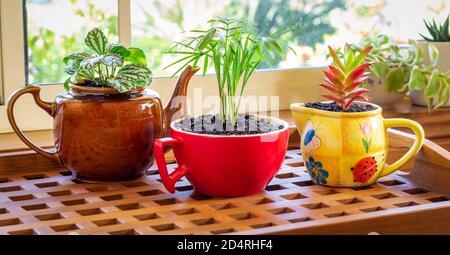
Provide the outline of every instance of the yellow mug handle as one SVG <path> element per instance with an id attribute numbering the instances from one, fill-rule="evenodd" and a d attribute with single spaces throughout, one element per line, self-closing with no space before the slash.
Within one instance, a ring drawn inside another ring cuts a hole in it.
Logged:
<path id="1" fill-rule="evenodd" d="M 385 165 L 379 177 L 382 177 L 390 174 L 397 170 L 405 164 L 418 153 L 424 142 L 425 137 L 423 128 L 420 124 L 414 121 L 407 119 L 396 118 L 394 119 L 384 119 L 383 121 L 385 129 L 397 127 L 406 127 L 411 129 L 414 133 L 416 138 L 412 146 L 407 153 L 402 156 L 399 160 L 390 165 L 386 164 Z"/>

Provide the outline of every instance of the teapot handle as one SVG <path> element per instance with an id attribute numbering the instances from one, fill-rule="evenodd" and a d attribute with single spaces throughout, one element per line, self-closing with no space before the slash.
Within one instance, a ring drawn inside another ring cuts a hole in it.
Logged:
<path id="1" fill-rule="evenodd" d="M 40 87 L 34 86 L 26 86 L 26 87 L 16 90 L 10 97 L 8 101 L 7 108 L 7 113 L 9 121 L 13 129 L 20 139 L 28 146 L 39 154 L 53 161 L 62 165 L 62 162 L 58 153 L 45 150 L 31 142 L 18 127 L 14 115 L 14 107 L 17 99 L 23 95 L 28 93 L 32 95 L 36 104 L 54 118 L 55 112 L 55 103 L 49 103 L 41 100 L 40 95 Z"/>

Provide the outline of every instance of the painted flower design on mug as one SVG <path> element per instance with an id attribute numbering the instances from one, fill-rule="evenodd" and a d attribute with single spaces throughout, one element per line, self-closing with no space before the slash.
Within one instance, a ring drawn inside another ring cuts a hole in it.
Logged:
<path id="1" fill-rule="evenodd" d="M 329 175 L 328 170 L 327 172 L 324 168 L 323 170 L 323 165 L 321 162 L 317 161 L 312 157 L 309 157 L 309 160 L 305 162 L 306 167 L 308 170 L 309 174 L 314 182 L 321 184 L 327 184 L 327 179 Z"/>
<path id="2" fill-rule="evenodd" d="M 372 136 L 371 138 L 372 133 L 372 129 L 371 124 L 370 122 L 362 122 L 364 123 L 360 123 L 360 128 L 363 136 L 362 139 L 362 143 L 366 153 L 368 153 L 372 142 Z"/>

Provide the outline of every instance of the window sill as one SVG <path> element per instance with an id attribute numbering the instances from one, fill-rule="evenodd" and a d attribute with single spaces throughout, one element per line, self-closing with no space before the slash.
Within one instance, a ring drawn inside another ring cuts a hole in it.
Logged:
<path id="1" fill-rule="evenodd" d="M 15 133 L 7 133 L 3 134 L 0 134 L 0 152 L 18 151 L 25 150 L 29 149 L 19 138 Z M 34 131 L 24 132 L 25 135 L 35 144 L 42 147 L 46 148 L 54 146 L 53 139 L 53 135 L 52 130 L 42 130 L 40 131 Z"/>

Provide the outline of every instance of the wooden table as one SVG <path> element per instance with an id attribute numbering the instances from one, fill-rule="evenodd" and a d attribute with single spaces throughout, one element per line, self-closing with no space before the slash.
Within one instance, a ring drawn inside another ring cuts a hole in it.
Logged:
<path id="1" fill-rule="evenodd" d="M 450 234 L 450 153 L 436 144 L 450 150 L 450 108 L 442 108 L 429 113 L 425 107 L 411 107 L 409 113 L 398 113 L 392 110 L 384 110 L 385 118 L 403 117 L 413 119 L 422 124 L 428 139 L 418 156 L 404 167 L 403 171 L 381 179 L 378 183 L 367 188 L 353 189 L 336 189 L 313 184 L 308 176 L 298 149 L 299 137 L 288 110 L 280 112 L 280 117 L 290 122 L 290 148 L 282 168 L 263 193 L 248 197 L 231 199 L 213 198 L 196 193 L 185 178 L 176 185 L 177 194 L 168 194 L 161 183 L 155 165 L 151 168 L 146 179 L 127 183 L 99 184 L 81 183 L 72 179 L 69 172 L 24 147 L 14 134 L 0 134 L 0 234 L 217 234 L 237 233 L 248 234 L 337 234 L 341 233 L 362 234 L 373 232 L 395 234 Z M 388 162 L 398 158 L 413 141 L 414 136 L 391 130 L 391 141 Z M 38 131 L 28 133 L 37 144 L 48 147 L 52 146 L 52 131 Z"/>
<path id="2" fill-rule="evenodd" d="M 156 167 L 152 167 L 145 179 L 122 183 L 97 184 L 83 183 L 72 179 L 70 172 L 57 166 L 31 151 L 12 151 L 0 153 L 0 234 L 214 234 L 366 234 L 370 232 L 385 234 L 450 234 L 450 153 L 427 139 L 424 146 L 407 172 L 399 172 L 380 179 L 378 183 L 368 187 L 352 189 L 344 188 L 331 188 L 313 184 L 306 170 L 297 146 L 299 142 L 295 128 L 291 126 L 290 148 L 282 168 L 262 193 L 247 197 L 228 199 L 204 196 L 195 192 L 187 180 L 183 179 L 176 184 L 176 194 L 169 194 L 162 185 Z M 414 140 L 414 136 L 391 130 L 391 149 L 396 150 L 406 149 Z M 168 167 L 172 169 L 177 165 L 172 164 Z"/>

